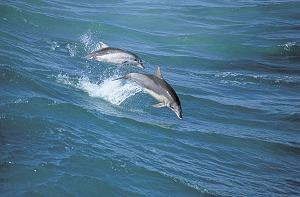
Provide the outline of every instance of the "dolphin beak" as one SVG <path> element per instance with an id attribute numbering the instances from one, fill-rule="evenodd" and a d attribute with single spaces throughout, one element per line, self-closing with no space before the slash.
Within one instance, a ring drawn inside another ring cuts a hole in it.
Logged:
<path id="1" fill-rule="evenodd" d="M 179 119 L 183 119 L 182 114 L 180 113 L 175 112 L 177 116 Z"/>
<path id="2" fill-rule="evenodd" d="M 180 111 L 174 110 L 176 109 L 169 107 L 171 106 L 168 106 L 176 115 L 179 119 L 183 119 L 182 114 L 182 112 Z"/>
<path id="3" fill-rule="evenodd" d="M 140 68 L 144 68 L 143 69 L 145 68 L 143 64 L 144 63 L 140 63 L 136 65 Z"/>

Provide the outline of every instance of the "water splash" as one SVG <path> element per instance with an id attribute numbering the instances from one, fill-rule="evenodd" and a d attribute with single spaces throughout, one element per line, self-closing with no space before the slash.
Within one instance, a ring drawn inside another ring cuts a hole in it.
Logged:
<path id="1" fill-rule="evenodd" d="M 69 54 L 72 58 L 73 57 L 76 55 L 77 51 L 77 45 L 76 44 L 72 44 L 68 43 L 66 46 L 67 50 L 68 48 Z"/>
<path id="2" fill-rule="evenodd" d="M 74 86 L 74 83 L 72 82 L 70 77 L 66 74 L 63 74 L 61 73 L 57 75 L 56 80 L 58 82 L 62 84 Z"/>
<path id="3" fill-rule="evenodd" d="M 89 30 L 88 32 L 84 34 L 80 37 L 80 41 L 83 45 L 84 44 L 85 47 L 88 47 L 92 42 L 91 33 Z"/>
<path id="4" fill-rule="evenodd" d="M 52 41 L 54 42 L 51 42 L 50 47 L 52 51 L 55 51 L 57 47 L 58 49 L 60 46 L 56 41 Z"/>
<path id="5" fill-rule="evenodd" d="M 83 34 L 80 38 L 80 42 L 84 45 L 86 53 L 87 52 L 91 52 L 97 50 L 101 48 L 100 41 L 98 41 L 95 37 L 94 39 L 93 32 L 90 30 L 87 31 L 87 32 Z"/>
<path id="6" fill-rule="evenodd" d="M 88 78 L 84 77 L 80 79 L 78 84 L 77 87 L 88 93 L 91 97 L 98 97 L 103 99 L 115 105 L 119 105 L 123 103 L 126 99 L 132 96 L 141 91 L 141 88 L 133 83 L 128 83 L 122 84 L 122 82 L 117 80 L 118 81 L 115 81 L 111 80 L 118 77 L 114 76 L 105 80 L 100 84 L 99 85 L 91 82 Z"/>
<path id="7" fill-rule="evenodd" d="M 98 84 L 94 82 L 90 82 L 92 81 L 88 78 L 89 77 L 83 76 L 78 79 L 79 80 L 73 79 L 66 74 L 59 74 L 56 78 L 57 82 L 74 87 L 80 89 L 89 94 L 89 96 L 103 99 L 113 104 L 114 105 L 121 105 L 125 100 L 134 95 L 142 91 L 142 88 L 135 84 L 131 82 L 121 83 L 123 82 L 118 80 L 114 81 L 112 80 L 121 76 L 115 75 L 110 77 L 104 80 L 102 83 Z"/>

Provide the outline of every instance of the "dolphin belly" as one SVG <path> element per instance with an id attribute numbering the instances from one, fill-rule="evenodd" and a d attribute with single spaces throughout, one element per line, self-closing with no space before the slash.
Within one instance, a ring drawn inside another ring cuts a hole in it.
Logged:
<path id="1" fill-rule="evenodd" d="M 168 100 L 166 97 L 153 91 L 149 89 L 145 88 L 145 91 L 154 98 L 161 103 L 162 103 L 166 104 L 164 105 L 167 106 Z"/>
<path id="2" fill-rule="evenodd" d="M 98 61 L 103 61 L 115 64 L 121 64 L 125 62 L 129 62 L 128 63 L 132 62 L 132 58 L 131 56 L 124 53 L 125 54 L 121 53 L 113 53 L 109 54 L 103 54 L 95 55 L 94 59 L 95 58 Z"/>

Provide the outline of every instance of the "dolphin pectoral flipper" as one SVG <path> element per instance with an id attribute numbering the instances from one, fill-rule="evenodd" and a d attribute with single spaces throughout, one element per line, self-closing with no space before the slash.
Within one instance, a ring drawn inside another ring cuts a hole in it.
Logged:
<path id="1" fill-rule="evenodd" d="M 154 106 L 152 107 L 159 108 L 167 106 L 163 103 L 158 103 L 151 106 Z"/>

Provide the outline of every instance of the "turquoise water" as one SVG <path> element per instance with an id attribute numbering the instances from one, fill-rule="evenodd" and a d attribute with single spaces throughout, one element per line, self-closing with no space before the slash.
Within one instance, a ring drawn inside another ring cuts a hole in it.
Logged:
<path id="1" fill-rule="evenodd" d="M 0 195 L 7 196 L 187 196 L 300 196 L 300 1 L 294 1 L 139 1 L 57 1 L 0 1 Z M 111 80 L 130 72 L 154 73 L 157 65 L 161 66 L 163 76 L 176 91 L 181 100 L 183 111 L 183 120 L 179 120 L 173 112 L 166 108 L 157 109 L 150 106 L 157 102 L 133 82 Z M 146 69 L 142 70 L 131 66 L 117 66 L 83 59 L 87 54 L 97 49 L 101 41 L 111 46 L 133 51 L 144 60 Z"/>

